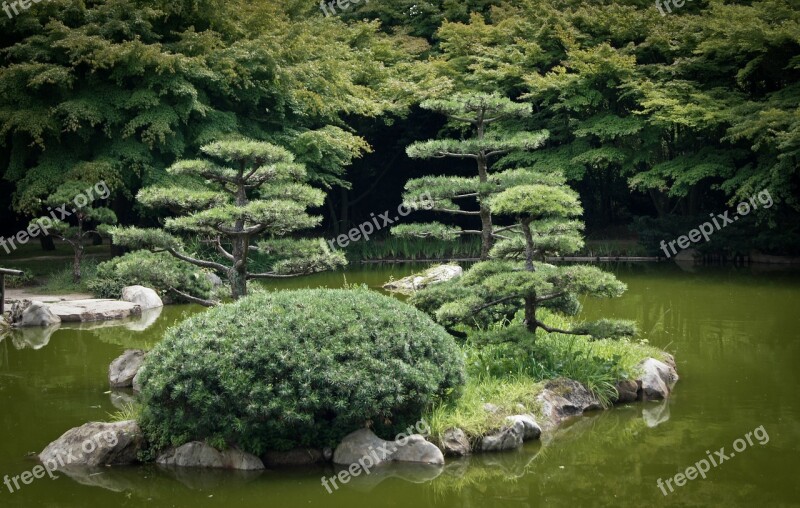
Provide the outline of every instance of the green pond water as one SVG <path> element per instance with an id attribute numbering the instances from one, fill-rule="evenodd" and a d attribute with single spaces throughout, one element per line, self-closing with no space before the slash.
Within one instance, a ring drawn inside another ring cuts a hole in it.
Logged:
<path id="1" fill-rule="evenodd" d="M 662 506 L 800 506 L 800 396 L 797 391 L 800 371 L 800 273 L 762 268 L 700 268 L 688 272 L 672 264 L 608 265 L 630 288 L 624 297 L 613 301 L 586 300 L 585 313 L 589 318 L 604 315 L 637 320 L 650 343 L 675 353 L 681 378 L 669 402 L 636 403 L 581 417 L 542 443 L 530 443 L 518 452 L 450 460 L 444 468 L 390 465 L 355 478 L 330 495 L 319 480 L 336 472 L 332 467 L 266 471 L 252 474 L 192 470 L 170 471 L 154 466 L 107 468 L 38 479 L 12 493 L 0 483 L 0 507 L 107 507 L 116 506 L 193 507 L 403 507 Z M 159 341 L 167 327 L 202 309 L 192 306 L 173 306 L 140 322 L 98 326 L 64 326 L 47 334 L 35 330 L 0 340 L 0 477 L 19 475 L 37 465 L 30 457 L 68 429 L 89 421 L 106 420 L 129 393 L 108 393 L 107 365 L 126 348 L 149 348 Z M 655 482 L 668 479 L 723 447 L 729 459 L 665 496 Z M 348 284 L 365 283 L 375 288 L 390 278 L 405 276 L 415 268 L 408 265 L 352 267 L 345 277 Z M 281 282 L 273 287 L 341 286 L 345 280 L 340 272 Z M 736 454 L 732 444 L 761 425 L 769 439 L 755 439 Z"/>

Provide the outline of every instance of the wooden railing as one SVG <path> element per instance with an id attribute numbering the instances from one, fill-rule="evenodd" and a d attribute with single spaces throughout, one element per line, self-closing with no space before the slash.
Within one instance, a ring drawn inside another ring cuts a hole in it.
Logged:
<path id="1" fill-rule="evenodd" d="M 0 316 L 4 315 L 5 293 L 5 276 L 8 275 L 15 276 L 19 276 L 23 275 L 23 271 L 18 270 L 6 269 L 0 268 Z"/>

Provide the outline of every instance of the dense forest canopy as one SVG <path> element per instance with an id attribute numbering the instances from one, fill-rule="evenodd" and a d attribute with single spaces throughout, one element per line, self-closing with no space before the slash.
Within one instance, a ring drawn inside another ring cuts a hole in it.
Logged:
<path id="1" fill-rule="evenodd" d="M 307 169 L 309 183 L 326 193 L 323 228 L 337 234 L 400 201 L 407 180 L 431 174 L 470 176 L 475 170 L 468 160 L 410 160 L 405 147 L 428 139 L 469 138 L 465 125 L 419 106 L 460 93 L 493 93 L 530 107 L 532 114 L 505 123 L 504 130 L 550 133 L 539 149 L 512 151 L 495 162 L 496 169 L 532 168 L 539 173 L 560 173 L 580 194 L 589 233 L 633 226 L 638 232 L 671 231 L 686 223 L 692 226 L 767 189 L 776 205 L 759 209 L 733 231 L 717 236 L 735 250 L 738 241 L 771 253 L 792 253 L 798 247 L 800 208 L 800 10 L 795 0 L 732 2 L 695 0 L 665 15 L 649 0 L 581 2 L 576 0 L 370 1 L 327 16 L 316 2 L 116 0 L 98 1 L 52 0 L 0 18 L 0 163 L 4 225 L 11 233 L 44 211 L 46 200 L 68 180 L 90 185 L 103 180 L 114 194 L 109 204 L 123 225 L 157 225 L 158 214 L 136 205 L 135 195 L 144 188 L 176 180 L 165 171 L 178 160 L 197 158 L 202 146 L 217 140 L 251 138 L 283 146 Z"/>

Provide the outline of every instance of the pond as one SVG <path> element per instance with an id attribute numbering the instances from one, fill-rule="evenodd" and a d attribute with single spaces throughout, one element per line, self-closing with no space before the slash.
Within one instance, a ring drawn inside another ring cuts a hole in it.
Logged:
<path id="1" fill-rule="evenodd" d="M 636 403 L 579 418 L 544 443 L 529 443 L 519 452 L 448 461 L 444 469 L 390 466 L 356 478 L 330 495 L 321 485 L 320 477 L 333 475 L 333 468 L 322 467 L 244 474 L 202 471 L 168 472 L 155 466 L 103 469 L 71 478 L 61 474 L 54 480 L 46 476 L 12 493 L 0 483 L 0 506 L 47 507 L 164 506 L 197 508 L 227 506 L 423 507 L 564 506 L 607 505 L 772 506 L 796 504 L 800 498 L 800 397 L 797 392 L 800 375 L 800 275 L 797 271 L 724 267 L 682 269 L 672 264 L 608 265 L 630 288 L 623 298 L 611 301 L 585 300 L 585 314 L 590 318 L 603 315 L 637 320 L 650 343 L 675 353 L 681 378 L 669 402 Z M 126 394 L 108 394 L 107 367 L 125 348 L 151 348 L 169 326 L 202 309 L 193 306 L 166 307 L 143 332 L 135 323 L 119 326 L 64 326 L 50 334 L 19 335 L 0 341 L 0 477 L 18 475 L 36 465 L 29 456 L 69 429 L 89 421 L 106 420 Z M 378 286 L 392 277 L 399 278 L 415 270 L 410 265 L 370 265 L 274 284 L 280 288 L 314 286 L 340 287 L 345 283 Z M 666 497 L 657 485 L 721 449 L 728 459 L 680 487 L 673 481 Z M 750 443 L 736 440 L 762 426 Z"/>

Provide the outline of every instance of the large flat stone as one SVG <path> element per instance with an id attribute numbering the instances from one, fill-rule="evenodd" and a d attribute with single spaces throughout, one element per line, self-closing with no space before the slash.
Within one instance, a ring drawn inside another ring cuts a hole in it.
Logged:
<path id="1" fill-rule="evenodd" d="M 101 321 L 118 319 L 122 319 L 135 316 L 140 316 L 142 311 L 139 305 L 129 302 L 107 299 L 87 299 L 83 300 L 74 300 L 48 304 L 50 311 L 61 319 L 62 322 L 80 322 Z"/>

